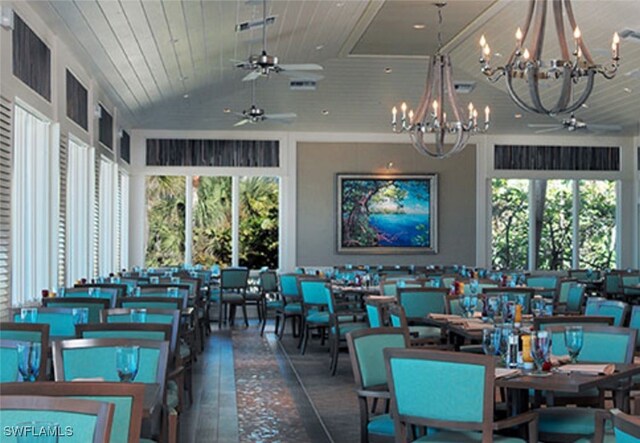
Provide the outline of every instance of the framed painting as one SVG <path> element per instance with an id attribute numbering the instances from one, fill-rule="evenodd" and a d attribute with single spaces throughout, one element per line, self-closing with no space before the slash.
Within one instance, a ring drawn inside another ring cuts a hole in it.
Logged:
<path id="1" fill-rule="evenodd" d="M 360 174 L 337 174 L 337 248 L 339 253 L 378 254 L 437 253 L 437 175 L 382 175 Z"/>

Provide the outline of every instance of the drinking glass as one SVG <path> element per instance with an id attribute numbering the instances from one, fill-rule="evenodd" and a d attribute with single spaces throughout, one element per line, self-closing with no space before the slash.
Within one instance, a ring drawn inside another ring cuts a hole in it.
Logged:
<path id="1" fill-rule="evenodd" d="M 180 282 L 180 277 L 171 277 L 170 282 L 171 280 L 171 283 L 175 284 L 179 284 Z"/>
<path id="2" fill-rule="evenodd" d="M 119 277 L 111 277 L 110 279 L 110 283 L 113 284 L 120 284 L 120 280 L 121 281 Z"/>
<path id="3" fill-rule="evenodd" d="M 75 325 L 88 323 L 88 308 L 73 308 L 72 311 L 73 321 Z"/>
<path id="4" fill-rule="evenodd" d="M 133 291 L 133 296 L 136 297 L 141 297 L 141 288 L 138 286 L 136 286 Z"/>
<path id="5" fill-rule="evenodd" d="M 36 380 L 39 374 L 41 354 L 41 344 L 33 342 L 29 344 L 24 344 L 20 343 L 17 345 L 18 359 L 18 369 L 24 381 L 32 382 Z"/>
<path id="6" fill-rule="evenodd" d="M 21 308 L 20 313 L 20 319 L 22 323 L 36 323 L 37 321 L 38 313 L 38 309 L 36 308 Z"/>
<path id="7" fill-rule="evenodd" d="M 501 306 L 500 305 L 500 298 L 496 296 L 491 296 L 486 299 L 487 307 L 487 314 L 490 322 L 495 322 L 495 317 L 500 311 Z"/>
<path id="8" fill-rule="evenodd" d="M 578 356 L 583 346 L 584 334 L 582 326 L 567 326 L 565 329 L 564 340 L 565 338 L 565 345 L 568 351 L 571 358 L 571 363 L 575 364 Z"/>
<path id="9" fill-rule="evenodd" d="M 551 348 L 551 336 L 548 331 L 535 331 L 531 333 L 531 355 L 534 361 L 536 368 L 535 375 L 543 375 L 542 367 L 545 362 L 548 361 Z"/>
<path id="10" fill-rule="evenodd" d="M 88 298 L 89 297 L 97 297 L 97 292 L 95 287 L 91 287 L 87 289 Z"/>
<path id="11" fill-rule="evenodd" d="M 508 347 L 508 340 L 509 336 L 513 333 L 513 329 L 512 325 L 508 324 L 499 324 L 501 325 L 496 325 L 496 329 L 499 333 L 496 339 L 498 344 L 497 349 L 497 354 L 499 354 L 501 358 L 501 362 L 504 366 L 506 364 Z"/>
<path id="12" fill-rule="evenodd" d="M 179 288 L 177 287 L 167 287 L 167 296 L 173 298 L 178 298 L 179 296 Z"/>
<path id="13" fill-rule="evenodd" d="M 153 276 L 149 278 L 150 285 L 151 284 L 159 284 L 160 282 L 159 277 L 157 276 Z"/>
<path id="14" fill-rule="evenodd" d="M 140 347 L 138 346 L 125 346 L 116 348 L 116 368 L 120 382 L 133 382 L 138 372 L 139 367 Z"/>
<path id="15" fill-rule="evenodd" d="M 483 329 L 482 342 L 483 352 L 487 355 L 493 356 L 497 354 L 499 350 L 500 338 L 500 332 L 492 329 Z"/>
<path id="16" fill-rule="evenodd" d="M 469 290 L 471 295 L 477 295 L 479 291 L 479 283 L 477 279 L 471 279 L 469 283 Z"/>
<path id="17" fill-rule="evenodd" d="M 66 297 L 65 296 L 66 288 L 63 286 L 56 288 L 56 296 L 62 298 Z"/>
<path id="18" fill-rule="evenodd" d="M 539 317 L 545 314 L 545 302 L 542 296 L 534 296 L 531 302 L 531 309 L 534 316 L 535 317 Z"/>
<path id="19" fill-rule="evenodd" d="M 133 308 L 130 312 L 130 318 L 132 323 L 144 323 L 146 322 L 147 310 L 144 308 Z"/>
<path id="20" fill-rule="evenodd" d="M 65 431 L 58 423 L 38 421 L 31 421 L 15 424 L 16 428 L 20 429 L 20 434 L 16 435 L 16 443 L 58 443 L 59 441 L 58 437 Z"/>

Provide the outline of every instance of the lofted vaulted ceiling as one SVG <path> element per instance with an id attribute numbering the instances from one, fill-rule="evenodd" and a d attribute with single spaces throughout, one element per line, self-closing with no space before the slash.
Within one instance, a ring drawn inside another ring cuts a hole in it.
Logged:
<path id="1" fill-rule="evenodd" d="M 262 18 L 262 2 L 253 0 L 58 0 L 32 2 L 34 8 L 91 66 L 119 106 L 137 128 L 178 129 L 231 129 L 237 118 L 223 110 L 241 111 L 251 104 L 251 83 L 241 81 L 246 72 L 235 68 L 231 60 L 261 53 L 261 28 L 236 33 L 235 24 Z M 291 91 L 288 78 L 278 74 L 257 80 L 256 100 L 269 113 L 295 112 L 299 116 L 294 123 L 285 126 L 274 123 L 244 126 L 240 129 L 319 131 L 389 132 L 390 107 L 404 100 L 415 106 L 424 88 L 427 57 L 437 49 L 436 29 L 437 15 L 433 2 L 390 0 L 274 0 L 267 2 L 268 14 L 277 16 L 275 24 L 267 27 L 268 52 L 279 57 L 281 63 L 320 63 L 325 69 L 315 91 Z M 492 107 L 494 133 L 528 133 L 527 123 L 552 123 L 554 118 L 522 113 L 508 98 L 502 81 L 491 85 L 480 72 L 478 39 L 484 32 L 491 44 L 496 64 L 507 58 L 515 43 L 514 30 L 523 23 L 526 3 L 521 0 L 450 0 L 444 11 L 443 35 L 446 49 L 452 54 L 455 80 L 477 82 L 472 93 L 461 98 L 483 108 L 486 103 Z M 613 81 L 598 78 L 587 108 L 581 109 L 578 116 L 590 123 L 623 125 L 623 135 L 637 134 L 640 109 L 640 39 L 623 39 L 621 70 Z M 607 62 L 612 32 L 627 29 L 640 30 L 640 0 L 573 0 L 574 12 L 585 39 L 598 61 Z M 546 45 L 550 54 L 554 45 Z"/>

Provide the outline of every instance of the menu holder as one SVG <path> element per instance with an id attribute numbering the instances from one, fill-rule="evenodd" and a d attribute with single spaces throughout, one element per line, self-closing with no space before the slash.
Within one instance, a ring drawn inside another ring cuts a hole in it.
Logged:
<path id="1" fill-rule="evenodd" d="M 567 373 L 573 373 L 589 375 L 612 375 L 615 371 L 615 364 L 569 364 L 558 367 L 558 372 Z"/>

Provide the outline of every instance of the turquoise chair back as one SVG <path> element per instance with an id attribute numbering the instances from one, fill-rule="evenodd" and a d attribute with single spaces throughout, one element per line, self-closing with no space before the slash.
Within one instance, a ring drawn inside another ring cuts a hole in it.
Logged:
<path id="1" fill-rule="evenodd" d="M 560 283 L 558 299 L 558 302 L 563 303 L 567 303 L 569 289 L 576 284 L 576 280 L 562 280 Z"/>
<path id="2" fill-rule="evenodd" d="M 631 310 L 631 313 L 629 323 L 629 327 L 632 328 L 639 330 L 640 328 L 640 305 L 634 305 Z"/>
<path id="3" fill-rule="evenodd" d="M 418 289 L 410 288 L 400 288 L 398 291 L 398 302 L 403 307 L 408 318 L 423 318 L 432 313 L 438 313 L 442 314 L 446 312 L 446 296 L 444 291 L 431 288 Z"/>
<path id="4" fill-rule="evenodd" d="M 103 308 L 103 306 L 95 303 L 78 301 L 71 304 L 54 298 L 47 301 L 47 307 L 54 308 L 71 308 L 69 309 L 78 308 L 86 308 L 88 312 L 88 323 L 100 323 L 100 312 Z"/>
<path id="5" fill-rule="evenodd" d="M 635 347 L 636 331 L 632 329 L 624 328 L 597 326 L 583 326 L 584 332 L 583 346 L 578 356 L 578 361 L 600 363 L 631 363 L 633 359 L 633 354 Z M 555 355 L 569 355 L 565 345 L 564 335 L 565 327 L 552 326 L 547 328 L 552 334 L 552 353 Z"/>
<path id="6" fill-rule="evenodd" d="M 493 413 L 493 397 L 494 365 L 493 358 L 478 355 L 409 349 L 404 350 L 386 349 L 384 353 L 387 364 L 387 379 L 390 385 L 394 409 L 401 420 L 405 417 L 421 420 L 429 427 L 429 422 L 452 422 L 470 424 L 479 429 L 485 419 L 492 420 L 487 415 L 488 409 Z"/>
<path id="7" fill-rule="evenodd" d="M 38 310 L 37 323 L 48 324 L 50 329 L 50 337 L 75 337 L 75 326 L 73 313 L 71 308 L 39 308 Z M 19 312 L 14 315 L 14 322 L 20 322 L 20 315 Z"/>
<path id="8" fill-rule="evenodd" d="M 48 346 L 49 336 L 49 326 L 45 324 L 28 324 L 8 322 L 0 322 L 0 340 L 10 340 L 28 342 L 37 342 L 42 344 Z"/>
<path id="9" fill-rule="evenodd" d="M 620 278 L 620 274 L 617 272 L 611 272 L 604 275 L 604 285 L 605 293 L 609 295 L 616 294 L 620 292 L 619 288 L 621 279 Z"/>
<path id="10" fill-rule="evenodd" d="M 165 333 L 161 331 L 115 330 L 92 330 L 90 331 L 84 331 L 80 338 L 115 338 L 136 339 L 149 340 L 164 341 L 166 337 Z"/>
<path id="11" fill-rule="evenodd" d="M 396 296 L 397 294 L 397 288 L 396 283 L 395 281 L 391 281 L 385 280 L 381 285 L 381 291 L 382 295 L 389 296 Z"/>
<path id="12" fill-rule="evenodd" d="M 228 289 L 244 289 L 246 288 L 249 275 L 249 270 L 246 268 L 226 268 L 221 271 L 221 287 L 223 290 Z"/>
<path id="13" fill-rule="evenodd" d="M 101 287 L 96 286 L 94 287 L 82 287 L 70 288 L 65 291 L 65 297 L 86 297 L 106 299 L 110 300 L 112 306 L 118 296 L 119 292 L 117 288 Z M 93 289 L 93 294 L 91 297 L 88 293 Z"/>
<path id="14" fill-rule="evenodd" d="M 618 409 L 612 409 L 611 412 L 614 430 L 615 440 L 616 443 L 637 443 L 640 439 L 640 423 L 638 423 L 637 416 L 631 416 L 622 412 Z"/>
<path id="15" fill-rule="evenodd" d="M 174 315 L 167 313 L 168 314 L 147 313 L 146 318 L 146 323 L 151 323 L 172 324 L 174 320 Z M 124 314 L 109 314 L 107 317 L 107 323 L 131 323 L 131 316 L 128 312 Z"/>
<path id="16" fill-rule="evenodd" d="M 614 318 L 614 326 L 622 326 L 625 322 L 628 310 L 628 306 L 625 302 L 607 300 L 598 304 L 597 308 L 599 316 L 603 316 L 610 317 Z"/>
<path id="17" fill-rule="evenodd" d="M 402 328 L 406 325 L 403 325 L 402 318 L 400 314 L 396 311 L 397 312 L 390 311 L 389 316 L 390 325 L 395 328 Z"/>
<path id="18" fill-rule="evenodd" d="M 260 273 L 260 285 L 263 292 L 268 293 L 278 292 L 278 281 L 276 272 L 272 271 L 264 271 Z"/>
<path id="19" fill-rule="evenodd" d="M 102 443 L 108 441 L 107 434 L 111 431 L 114 408 L 112 404 L 105 402 L 97 402 L 88 400 L 66 399 L 38 396 L 19 396 L 9 395 L 3 397 L 0 407 L 0 412 L 3 426 L 13 427 L 23 423 L 39 422 L 54 423 L 65 434 L 59 438 L 66 443 Z M 7 435 L 3 431 L 3 443 L 15 443 L 19 440 L 14 432 Z M 38 433 L 56 432 L 53 430 L 44 430 L 38 429 Z M 33 441 L 38 441 L 36 437 Z"/>
<path id="20" fill-rule="evenodd" d="M 0 342 L 0 382 L 4 383 L 7 382 L 14 382 L 20 379 L 18 367 L 19 359 L 17 348 L 18 343 L 22 343 L 28 346 L 29 342 L 22 342 L 11 340 L 2 339 Z"/>
<path id="21" fill-rule="evenodd" d="M 626 275 L 622 274 L 620 278 L 620 284 L 622 287 L 622 293 L 626 296 L 640 296 L 640 275 Z M 634 286 L 638 287 L 637 289 L 633 288 Z M 632 288 L 627 288 L 631 286 Z"/>
<path id="22" fill-rule="evenodd" d="M 300 290 L 304 304 L 309 305 L 322 305 L 326 306 L 329 302 L 328 297 L 328 291 L 326 286 L 329 282 L 322 280 L 305 280 L 303 279 L 299 281 L 300 286 Z"/>
<path id="23" fill-rule="evenodd" d="M 406 336 L 400 331 L 389 328 L 372 328 L 353 332 L 347 335 L 347 341 L 349 349 L 349 353 L 353 356 L 352 362 L 355 380 L 359 388 L 366 389 L 376 386 L 386 385 L 386 371 L 383 350 L 387 348 L 408 348 Z"/>
<path id="24" fill-rule="evenodd" d="M 581 313 L 584 300 L 585 286 L 581 284 L 574 284 L 568 288 L 566 303 L 566 308 L 567 312 L 576 313 Z"/>
<path id="25" fill-rule="evenodd" d="M 558 284 L 558 276 L 528 276 L 526 282 L 528 287 L 537 287 L 547 289 L 555 289 Z"/>
<path id="26" fill-rule="evenodd" d="M 177 306 L 175 301 L 171 301 L 175 299 L 167 299 L 167 301 L 155 300 L 144 300 L 145 297 L 127 297 L 129 298 L 122 299 L 120 303 L 121 307 L 130 309 L 137 308 L 157 309 L 170 310 L 175 310 Z"/>
<path id="27" fill-rule="evenodd" d="M 377 328 L 383 326 L 383 322 L 381 316 L 381 308 L 378 304 L 372 303 L 367 303 L 366 306 L 367 317 L 370 328 Z"/>
<path id="28" fill-rule="evenodd" d="M 280 276 L 281 295 L 284 297 L 296 298 L 299 297 L 299 293 L 297 280 L 300 275 L 292 274 L 284 274 Z"/>

